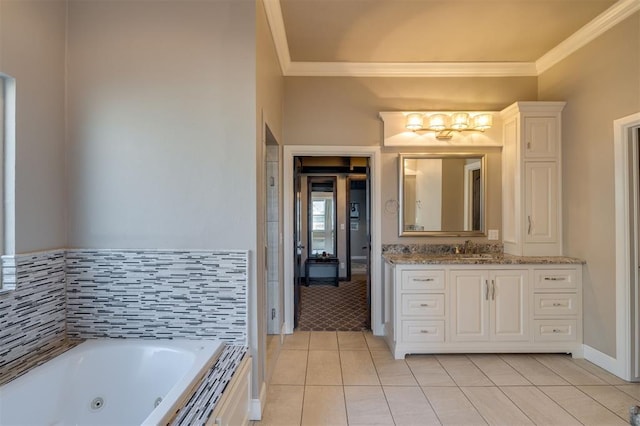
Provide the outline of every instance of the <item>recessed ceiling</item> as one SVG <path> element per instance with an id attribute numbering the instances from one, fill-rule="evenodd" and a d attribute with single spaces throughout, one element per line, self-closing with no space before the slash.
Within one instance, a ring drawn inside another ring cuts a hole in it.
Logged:
<path id="1" fill-rule="evenodd" d="M 427 0 L 280 0 L 291 61 L 328 62 L 533 62 L 615 3 L 615 0 L 495 0 L 491 1 Z"/>
<path id="2" fill-rule="evenodd" d="M 263 0 L 283 74 L 287 76 L 391 76 L 395 77 L 464 76 L 533 76 L 538 75 L 633 14 L 640 10 L 640 0 L 311 0 Z"/>

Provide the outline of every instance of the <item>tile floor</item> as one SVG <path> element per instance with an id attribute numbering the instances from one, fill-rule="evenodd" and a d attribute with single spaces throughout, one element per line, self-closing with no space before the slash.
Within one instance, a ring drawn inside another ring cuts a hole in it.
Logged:
<path id="1" fill-rule="evenodd" d="M 295 332 L 286 337 L 272 376 L 262 421 L 254 422 L 254 426 L 277 425 L 485 425 L 628 425 L 628 407 L 640 403 L 640 385 L 626 382 L 588 362 L 563 355 L 487 355 L 483 354 L 455 355 L 412 355 L 403 360 L 394 360 L 384 341 L 368 332 L 312 332 Z"/>

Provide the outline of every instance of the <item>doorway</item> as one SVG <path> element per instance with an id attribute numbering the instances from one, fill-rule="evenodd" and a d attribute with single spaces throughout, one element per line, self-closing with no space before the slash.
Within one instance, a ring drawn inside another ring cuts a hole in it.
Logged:
<path id="1" fill-rule="evenodd" d="M 367 159 L 369 171 L 369 195 L 368 206 L 375 206 L 380 205 L 381 184 L 380 173 L 381 161 L 380 148 L 376 146 L 359 147 L 355 146 L 346 147 L 342 146 L 290 146 L 283 146 L 283 171 L 284 175 L 283 186 L 284 208 L 283 212 L 284 222 L 284 248 L 285 316 L 284 333 L 292 333 L 294 328 L 294 290 L 299 287 L 295 286 L 296 276 L 300 276 L 304 273 L 296 274 L 298 264 L 305 265 L 301 258 L 301 263 L 295 262 L 299 252 L 306 255 L 307 247 L 301 247 L 298 236 L 294 227 L 299 221 L 293 220 L 299 215 L 305 220 L 297 205 L 303 202 L 305 198 L 302 193 L 303 185 L 296 189 L 296 157 L 359 157 Z M 370 278 L 368 286 L 370 310 L 369 320 L 372 331 L 376 335 L 383 335 L 382 319 L 383 295 L 381 280 L 381 209 L 369 208 L 369 234 L 370 266 L 366 272 Z M 345 215 L 343 224 L 350 227 L 350 218 L 346 209 L 338 211 Z M 343 267 L 347 269 L 347 261 Z"/>
<path id="2" fill-rule="evenodd" d="M 615 219 L 615 227 L 616 267 L 615 271 L 616 293 L 616 357 L 612 358 L 600 355 L 597 351 L 585 351 L 585 357 L 626 380 L 635 381 L 640 380 L 640 330 L 639 326 L 640 312 L 640 112 L 614 121 Z"/>
<path id="3" fill-rule="evenodd" d="M 339 156 L 296 156 L 294 160 L 295 168 L 294 176 L 295 200 L 294 228 L 296 247 L 296 264 L 294 268 L 294 328 L 306 331 L 359 331 L 370 329 L 369 244 L 370 217 L 369 194 L 369 160 L 365 157 Z M 352 274 L 353 269 L 361 273 Z M 355 260 L 360 261 L 354 267 Z"/>

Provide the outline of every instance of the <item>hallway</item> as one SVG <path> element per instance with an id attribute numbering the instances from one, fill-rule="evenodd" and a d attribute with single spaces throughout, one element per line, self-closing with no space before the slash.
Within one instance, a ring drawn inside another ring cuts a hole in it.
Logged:
<path id="1" fill-rule="evenodd" d="M 573 359 L 565 355 L 532 354 L 503 355 L 493 354 L 443 355 L 414 355 L 402 360 L 394 360 L 384 341 L 368 332 L 298 332 L 287 336 L 273 375 L 262 420 L 256 426 L 377 424 L 382 425 L 496 424 L 513 425 L 527 424 L 550 425 L 628 425 L 628 407 L 640 403 L 640 385 L 626 382 L 582 359 Z"/>
<path id="2" fill-rule="evenodd" d="M 339 288 L 331 285 L 319 285 L 301 286 L 301 311 L 298 330 L 305 331 L 361 331 L 369 329 L 369 315 L 367 307 L 366 275 L 353 275 L 351 280 L 339 282 Z"/>

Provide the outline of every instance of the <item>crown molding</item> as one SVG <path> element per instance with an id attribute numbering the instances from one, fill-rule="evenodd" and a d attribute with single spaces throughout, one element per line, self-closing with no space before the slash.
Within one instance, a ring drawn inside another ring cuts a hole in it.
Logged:
<path id="1" fill-rule="evenodd" d="M 262 0 L 264 5 L 269 25 L 283 76 L 332 77 L 511 77 L 538 76 L 565 58 L 636 12 L 640 10 L 640 0 L 620 0 L 605 11 L 534 62 L 439 62 L 393 63 L 335 62 L 295 62 L 291 61 L 282 12 L 279 0 Z"/>
<path id="2" fill-rule="evenodd" d="M 290 54 L 286 34 L 280 2 L 280 0 L 262 0 L 273 40 L 283 75 L 287 76 L 287 71 L 291 64 Z"/>
<path id="3" fill-rule="evenodd" d="M 640 0 L 620 0 L 548 52 L 536 61 L 536 67 L 538 76 L 559 62 L 604 33 L 630 16 L 634 13 L 640 10 Z"/>
<path id="4" fill-rule="evenodd" d="M 449 63 L 441 62 L 413 63 L 372 63 L 350 62 L 291 62 L 285 76 L 362 77 L 502 77 L 525 76 L 537 76 L 535 63 L 505 62 L 453 62 Z"/>

